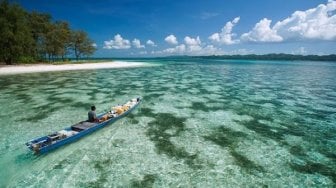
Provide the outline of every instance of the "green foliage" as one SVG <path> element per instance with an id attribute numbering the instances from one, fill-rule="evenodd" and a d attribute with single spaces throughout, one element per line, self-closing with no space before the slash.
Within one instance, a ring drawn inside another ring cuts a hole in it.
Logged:
<path id="1" fill-rule="evenodd" d="M 78 58 L 83 55 L 88 56 L 92 55 L 95 51 L 96 50 L 94 46 L 93 47 L 93 42 L 92 40 L 88 38 L 87 34 L 83 31 L 73 31 L 71 34 L 71 48 L 73 49 L 77 62 L 78 60 Z"/>
<path id="2" fill-rule="evenodd" d="M 5 62 L 6 64 L 21 63 L 30 63 L 38 61 L 59 61 L 60 59 L 64 61 L 68 55 L 74 55 L 77 59 L 83 56 L 90 56 L 97 50 L 92 46 L 93 42 L 84 31 L 77 32 L 71 30 L 68 23 L 63 21 L 57 21 L 53 22 L 50 14 L 40 13 L 34 11 L 30 13 L 26 11 L 16 4 L 10 4 L 7 0 L 3 1 L 0 0 L 0 58 L 0 62 Z"/>
<path id="3" fill-rule="evenodd" d="M 52 61 L 55 61 L 55 57 L 60 57 L 64 60 L 65 55 L 67 54 L 69 45 L 70 45 L 70 29 L 67 22 L 56 22 L 48 27 L 46 34 L 46 38 L 45 42 L 46 52 L 48 56 L 49 60 L 52 59 Z"/>
<path id="4" fill-rule="evenodd" d="M 21 7 L 15 4 L 11 6 L 7 1 L 3 1 L 0 5 L 0 49 L 1 49 L 0 53 L 0 57 L 1 61 L 3 61 L 7 64 L 11 64 L 15 62 L 22 56 L 29 56 L 32 50 L 31 47 L 33 40 L 31 36 L 31 30 L 29 26 L 28 28 L 28 23 L 27 14 Z"/>
<path id="5" fill-rule="evenodd" d="M 31 64 L 36 62 L 35 58 L 34 58 L 30 56 L 22 56 L 18 58 L 17 62 L 20 63 L 27 64 Z"/>
<path id="6" fill-rule="evenodd" d="M 34 53 L 35 54 L 33 54 L 36 59 L 41 61 L 45 59 L 46 55 L 46 35 L 51 26 L 52 22 L 51 23 L 51 18 L 50 14 L 40 13 L 33 11 L 33 12 L 29 14 L 29 26 L 31 27 L 32 31 L 32 36 L 34 40 L 34 46 L 33 44 Z"/>

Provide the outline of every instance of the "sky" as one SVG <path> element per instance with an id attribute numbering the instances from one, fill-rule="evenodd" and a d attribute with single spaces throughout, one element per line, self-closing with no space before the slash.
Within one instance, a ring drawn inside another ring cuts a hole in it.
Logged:
<path id="1" fill-rule="evenodd" d="M 319 55 L 336 54 L 336 0 L 256 0 L 252 1 L 246 0 L 70 0 L 17 0 L 15 1 L 29 11 L 37 11 L 51 14 L 54 20 L 61 20 L 68 21 L 72 29 L 86 31 L 93 40 L 97 50 L 93 57 L 150 57 L 184 55 L 219 55 L 252 54 L 284 53 L 305 55 L 314 54 Z"/>

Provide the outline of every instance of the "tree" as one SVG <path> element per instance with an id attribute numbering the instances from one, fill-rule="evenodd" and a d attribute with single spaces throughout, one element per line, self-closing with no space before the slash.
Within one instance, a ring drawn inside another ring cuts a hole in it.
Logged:
<path id="1" fill-rule="evenodd" d="M 34 44 L 33 48 L 34 50 L 34 54 L 33 54 L 37 60 L 42 60 L 47 58 L 46 43 L 46 37 L 48 32 L 51 27 L 52 23 L 51 21 L 51 17 L 49 14 L 41 13 L 33 11 L 33 12 L 28 15 L 29 19 L 29 24 L 31 28 L 32 36 L 34 40 Z"/>
<path id="2" fill-rule="evenodd" d="M 56 31 L 57 35 L 56 36 L 59 42 L 58 50 L 57 51 L 57 55 L 61 57 L 64 62 L 65 55 L 69 52 L 68 51 L 71 45 L 71 31 L 67 22 L 56 22 Z"/>
<path id="3" fill-rule="evenodd" d="M 28 24 L 27 13 L 19 6 L 15 4 L 12 5 L 7 2 L 9 1 L 2 1 L 0 4 L 0 26 L 1 24 L 0 31 L 0 60 L 5 62 L 7 64 L 11 64 L 20 60 L 20 58 L 31 57 L 32 51 L 31 45 L 32 45 L 34 41 L 32 37 L 30 28 Z"/>
<path id="4" fill-rule="evenodd" d="M 65 59 L 64 58 L 68 51 L 68 49 L 70 45 L 70 39 L 71 33 L 67 22 L 63 22 L 59 21 L 52 24 L 50 25 L 46 34 L 46 51 L 48 55 L 49 61 L 51 58 L 54 62 L 55 58 L 56 57 L 61 57 L 63 61 Z"/>
<path id="5" fill-rule="evenodd" d="M 79 57 L 83 56 L 81 55 L 89 56 L 93 54 L 96 50 L 96 49 L 93 45 L 93 41 L 88 37 L 86 32 L 82 31 L 73 31 L 71 37 L 71 46 L 73 50 L 77 61 L 78 61 Z"/>
<path id="6" fill-rule="evenodd" d="M 34 12 L 29 13 L 16 4 L 11 4 L 6 0 L 0 0 L 0 62 L 4 62 L 7 64 L 22 62 L 26 63 L 29 62 L 34 62 L 38 60 L 44 60 L 53 61 L 57 58 L 62 58 L 63 62 L 67 54 L 69 54 L 72 49 L 77 59 L 83 55 L 88 56 L 94 53 L 95 49 L 92 40 L 88 38 L 87 34 L 83 31 L 72 31 L 70 28 L 68 23 L 64 21 L 56 21 L 54 22 L 49 14 Z"/>

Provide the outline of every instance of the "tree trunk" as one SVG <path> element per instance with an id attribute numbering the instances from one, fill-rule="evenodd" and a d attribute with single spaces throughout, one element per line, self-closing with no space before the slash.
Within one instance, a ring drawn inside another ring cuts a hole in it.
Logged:
<path id="1" fill-rule="evenodd" d="M 74 52 L 76 57 L 76 61 L 78 61 L 79 55 L 77 52 L 77 48 L 75 44 Z"/>
<path id="2" fill-rule="evenodd" d="M 10 58 L 5 58 L 4 60 L 7 65 L 12 65 L 13 61 L 12 63 L 12 58 L 8 57 Z"/>

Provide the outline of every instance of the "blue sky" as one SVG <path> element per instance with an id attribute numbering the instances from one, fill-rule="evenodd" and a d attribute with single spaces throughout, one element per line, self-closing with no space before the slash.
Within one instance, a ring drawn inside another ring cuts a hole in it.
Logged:
<path id="1" fill-rule="evenodd" d="M 67 20 L 73 29 L 85 30 L 94 41 L 98 49 L 94 57 L 130 57 L 182 55 L 247 54 L 253 53 L 257 54 L 276 53 L 305 54 L 331 54 L 336 53 L 336 0 L 257 0 L 253 1 L 243 0 L 122 0 L 89 0 L 85 1 L 75 0 L 18 0 L 17 2 L 27 9 L 50 13 L 55 20 Z"/>

